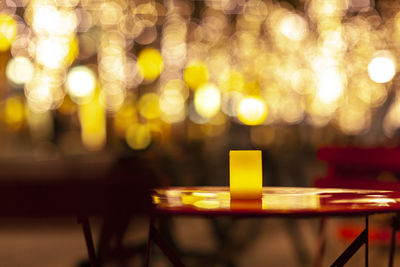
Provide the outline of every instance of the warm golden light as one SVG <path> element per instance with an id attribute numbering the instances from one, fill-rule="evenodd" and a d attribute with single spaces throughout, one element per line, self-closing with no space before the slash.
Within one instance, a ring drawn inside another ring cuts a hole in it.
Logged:
<path id="1" fill-rule="evenodd" d="M 98 93 L 91 101 L 80 106 L 79 115 L 81 127 L 81 136 L 83 145 L 89 150 L 95 151 L 100 150 L 104 147 L 106 140 L 106 116 L 104 106 L 100 102 Z"/>
<path id="2" fill-rule="evenodd" d="M 47 79 L 42 79 L 38 78 L 34 79 L 25 87 L 26 91 L 26 95 L 28 100 L 28 104 L 31 110 L 37 113 L 42 113 L 47 111 L 51 109 L 53 104 L 52 87 L 51 83 Z"/>
<path id="3" fill-rule="evenodd" d="M 130 96 L 125 99 L 124 103 L 120 109 L 116 112 L 113 122 L 114 122 L 114 127 L 116 131 L 121 137 L 125 136 L 126 131 L 130 125 L 137 122 L 138 118 L 137 117 L 137 110 L 133 100 L 131 96 Z"/>
<path id="4" fill-rule="evenodd" d="M 245 124 L 250 125 L 256 125 L 260 124 L 264 122 L 268 114 L 267 108 L 266 104 L 263 99 L 255 97 L 246 97 L 240 101 L 238 105 L 237 112 L 239 120 Z"/>
<path id="5" fill-rule="evenodd" d="M 16 57 L 10 60 L 7 65 L 6 70 L 6 74 L 8 79 L 13 83 L 17 85 L 22 85 L 29 82 L 32 78 L 34 73 L 34 69 L 33 65 L 29 59 L 25 57 L 19 56 L 21 57 Z"/>
<path id="6" fill-rule="evenodd" d="M 221 90 L 225 92 L 233 91 L 237 91 L 239 92 L 243 91 L 244 85 L 245 84 L 244 79 L 242 74 L 237 71 L 230 71 L 220 75 L 218 82 L 218 85 Z"/>
<path id="7" fill-rule="evenodd" d="M 44 33 L 55 36 L 63 36 L 73 34 L 78 24 L 78 20 L 74 12 L 63 11 L 57 10 L 56 6 L 48 5 L 36 5 L 33 20 L 33 28 L 37 33 L 42 34 Z"/>
<path id="8" fill-rule="evenodd" d="M 338 70 L 332 67 L 333 68 L 328 68 L 318 73 L 317 96 L 322 102 L 326 103 L 336 101 L 342 95 L 343 89 L 343 82 L 342 77 Z"/>
<path id="9" fill-rule="evenodd" d="M 392 58 L 388 56 L 377 56 L 372 59 L 368 66 L 368 72 L 369 76 L 374 82 L 379 83 L 385 83 L 391 81 L 394 76 L 396 72 L 396 69 L 395 64 Z"/>
<path id="10" fill-rule="evenodd" d="M 66 61 L 68 55 L 69 41 L 63 39 L 61 40 L 53 38 L 47 39 L 40 39 L 37 44 L 36 49 L 36 56 L 37 62 L 48 68 L 52 69 L 56 69 L 61 67 Z"/>
<path id="11" fill-rule="evenodd" d="M 119 138 L 124 138 L 128 127 L 135 122 L 149 128 L 150 138 L 171 139 L 170 132 L 187 123 L 180 134 L 195 139 L 215 137 L 227 134 L 231 124 L 260 125 L 271 127 L 300 124 L 316 127 L 333 127 L 348 135 L 361 135 L 374 126 L 375 112 L 394 102 L 386 115 L 383 125 L 385 133 L 395 133 L 400 126 L 397 109 L 392 97 L 397 69 L 397 57 L 400 53 L 400 9 L 393 0 L 377 5 L 367 0 L 318 0 L 286 2 L 266 0 L 206 0 L 200 6 L 194 1 L 148 1 L 36 0 L 8 0 L 3 2 L 0 19 L 0 67 L 5 73 L 1 103 L 12 94 L 20 94 L 23 86 L 25 99 L 22 103 L 32 112 L 54 116 L 52 109 L 68 116 L 75 114 L 76 104 L 88 104 L 95 94 L 114 127 L 109 127 L 109 131 L 116 131 Z M 253 143 L 265 146 L 274 145 L 281 139 L 262 140 L 261 131 L 251 129 Z M 134 109 L 131 118 L 118 112 Z"/>
<path id="12" fill-rule="evenodd" d="M 155 119 L 159 117 L 160 116 L 160 112 L 159 97 L 157 94 L 153 93 L 147 93 L 142 96 L 139 101 L 138 104 L 139 113 L 144 117 L 147 119 Z"/>
<path id="13" fill-rule="evenodd" d="M 200 200 L 193 203 L 194 206 L 203 209 L 216 209 L 220 207 L 220 202 L 215 200 Z"/>
<path id="14" fill-rule="evenodd" d="M 192 89 L 196 89 L 208 82 L 208 76 L 209 76 L 207 67 L 203 62 L 199 61 L 194 61 L 189 63 L 186 67 L 184 71 L 184 79 L 187 85 Z"/>
<path id="15" fill-rule="evenodd" d="M 260 150 L 232 150 L 229 152 L 230 184 L 230 193 L 232 199 L 262 199 L 262 154 Z"/>
<path id="16" fill-rule="evenodd" d="M 164 120 L 171 123 L 182 121 L 185 117 L 185 100 L 181 92 L 177 90 L 172 89 L 168 89 L 163 91 L 160 97 L 159 106 L 160 104 L 160 109 L 162 112 L 162 116 L 163 120 Z"/>
<path id="17" fill-rule="evenodd" d="M 296 14 L 287 14 L 280 22 L 279 29 L 284 36 L 292 40 L 298 41 L 304 39 L 308 31 L 308 28 L 307 23 L 304 18 Z"/>
<path id="18" fill-rule="evenodd" d="M 25 118 L 25 109 L 24 104 L 20 101 L 22 100 L 15 97 L 10 97 L 5 101 L 4 106 L 4 119 L 9 125 L 21 124 Z"/>
<path id="19" fill-rule="evenodd" d="M 196 110 L 202 117 L 206 118 L 210 118 L 216 115 L 219 111 L 221 103 L 221 98 L 219 89 L 214 85 L 212 84 L 206 84 L 199 88 L 195 93 L 194 102 Z"/>
<path id="20" fill-rule="evenodd" d="M 156 79 L 161 73 L 163 69 L 164 65 L 162 57 L 159 51 L 155 49 L 151 48 L 147 48 L 143 50 L 139 53 L 139 54 L 137 62 L 139 72 L 143 76 L 145 80 L 151 81 Z"/>
<path id="21" fill-rule="evenodd" d="M 371 113 L 365 104 L 359 102 L 355 102 L 350 104 L 344 105 L 340 110 L 338 117 L 338 122 L 341 130 L 347 134 L 351 135 L 360 134 L 366 131 L 370 125 L 371 117 Z"/>
<path id="22" fill-rule="evenodd" d="M 146 148 L 151 144 L 152 138 L 150 130 L 148 126 L 143 124 L 135 123 L 128 128 L 126 132 L 125 139 L 130 148 L 134 149 L 135 150 L 141 150 Z"/>
<path id="23" fill-rule="evenodd" d="M 78 66 L 70 69 L 70 70 L 67 76 L 66 85 L 68 92 L 73 100 L 79 103 L 86 101 L 91 99 L 89 98 L 93 95 L 96 85 L 96 80 L 95 73 L 89 68 L 85 66 Z"/>
<path id="24" fill-rule="evenodd" d="M 17 34 L 17 25 L 14 19 L 10 16 L 6 14 L 0 14 L 0 51 L 5 51 L 9 49 L 11 45 Z"/>
<path id="25" fill-rule="evenodd" d="M 273 209 L 278 210 L 293 209 L 294 207 L 297 209 L 304 209 L 308 208 L 313 209 L 318 209 L 320 206 L 320 196 L 316 194 L 292 194 L 288 193 L 286 194 L 274 195 L 272 194 L 263 196 L 262 203 L 262 209 L 269 210 Z"/>

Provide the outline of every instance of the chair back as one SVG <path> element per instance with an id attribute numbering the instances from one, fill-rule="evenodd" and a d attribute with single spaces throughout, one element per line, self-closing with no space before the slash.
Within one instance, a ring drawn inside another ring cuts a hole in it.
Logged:
<path id="1" fill-rule="evenodd" d="M 322 177 L 318 177 L 314 182 L 315 187 L 325 187 L 365 189 L 400 190 L 400 148 L 374 147 L 365 148 L 357 147 L 336 147 L 332 146 L 320 148 L 317 152 L 317 159 L 327 162 L 327 171 Z"/>

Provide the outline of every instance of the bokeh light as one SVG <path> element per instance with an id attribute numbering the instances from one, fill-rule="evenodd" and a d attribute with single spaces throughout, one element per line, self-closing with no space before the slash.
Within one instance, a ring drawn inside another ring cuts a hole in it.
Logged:
<path id="1" fill-rule="evenodd" d="M 151 135 L 150 129 L 147 125 L 135 123 L 136 124 L 133 124 L 127 129 L 125 138 L 127 143 L 129 147 L 135 150 L 141 150 L 146 148 L 150 145 L 152 140 Z"/>
<path id="2" fill-rule="evenodd" d="M 11 45 L 17 34 L 17 26 L 16 22 L 10 15 L 6 14 L 0 14 L 0 51 L 5 51 L 9 49 Z"/>
<path id="3" fill-rule="evenodd" d="M 147 93 L 142 96 L 139 101 L 138 104 L 139 113 L 144 117 L 147 119 L 155 119 L 159 117 L 160 116 L 160 112 L 159 97 L 157 94 L 153 93 Z"/>
<path id="4" fill-rule="evenodd" d="M 267 146 L 279 141 L 280 136 L 261 141 L 262 128 L 302 126 L 315 130 L 332 127 L 346 135 L 368 135 L 381 126 L 385 136 L 394 136 L 399 127 L 396 73 L 400 51 L 400 6 L 387 0 L 375 5 L 370 1 L 334 1 L 312 0 L 304 2 L 261 0 L 238 1 L 234 0 L 194 2 L 190 1 L 172 1 L 167 4 L 157 0 L 128 2 L 124 1 L 57 0 L 53 1 L 42 0 L 22 1 L 4 1 L 0 18 L 0 64 L 5 73 L 0 101 L 3 120 L 15 131 L 23 131 L 24 119 L 33 137 L 40 131 L 39 123 L 49 122 L 60 114 L 71 119 L 78 114 L 81 120 L 70 127 L 77 133 L 81 131 L 82 147 L 91 150 L 102 150 L 108 133 L 126 141 L 132 149 L 144 149 L 153 141 L 174 139 L 170 132 L 178 131 L 180 138 L 195 139 L 212 138 L 231 133 L 233 123 L 251 127 L 252 143 Z M 11 110 L 19 110 L 17 100 L 30 115 L 25 118 L 13 119 L 7 112 Z M 95 122 L 91 127 L 89 122 L 90 112 L 100 113 Z M 384 117 L 383 126 L 378 125 L 376 117 Z"/>
<path id="5" fill-rule="evenodd" d="M 279 28 L 282 34 L 288 38 L 292 40 L 299 41 L 304 39 L 308 32 L 308 28 L 307 23 L 304 18 L 296 14 L 289 14 L 285 16 L 284 16 L 280 22 L 279 24 Z"/>
<path id="6" fill-rule="evenodd" d="M 162 116 L 163 120 L 168 121 L 166 122 L 173 123 L 183 121 L 186 115 L 185 110 L 185 100 L 181 92 L 177 90 L 171 89 L 167 90 L 164 90 L 160 97 L 159 106 L 160 104 L 160 109 L 162 113 Z"/>
<path id="7" fill-rule="evenodd" d="M 237 112 L 239 120 L 243 123 L 249 125 L 256 125 L 260 124 L 264 122 L 266 118 L 268 113 L 266 104 L 265 103 L 261 98 L 253 97 L 244 97 L 239 103 L 237 108 Z"/>
<path id="8" fill-rule="evenodd" d="M 80 103 L 83 101 L 87 101 L 93 94 L 96 87 L 96 77 L 94 72 L 89 68 L 85 66 L 77 66 L 72 68 L 71 68 L 67 76 L 66 85 L 68 92 L 72 99 Z"/>
<path id="9" fill-rule="evenodd" d="M 159 51 L 155 49 L 151 48 L 147 48 L 143 50 L 139 53 L 139 54 L 137 62 L 139 71 L 144 78 L 146 80 L 151 81 L 155 79 L 160 75 L 162 71 L 164 66 L 162 57 Z"/>
<path id="10" fill-rule="evenodd" d="M 106 115 L 104 106 L 101 104 L 99 94 L 95 94 L 95 95 L 90 102 L 82 104 L 79 108 L 79 116 L 81 128 L 81 134 L 82 142 L 85 148 L 92 151 L 96 151 L 100 150 L 105 146 L 106 142 Z"/>
<path id="11" fill-rule="evenodd" d="M 317 74 L 318 76 L 318 82 L 317 86 L 318 86 L 317 90 L 318 90 L 317 96 L 322 102 L 326 103 L 336 101 L 342 95 L 343 89 L 343 82 L 342 77 L 337 68 L 329 68 L 324 70 L 323 70 Z"/>
<path id="12" fill-rule="evenodd" d="M 24 104 L 19 97 L 10 97 L 8 98 L 7 98 L 4 104 L 4 119 L 6 123 L 13 126 L 13 127 L 18 126 L 19 128 L 23 122 L 26 116 L 25 108 Z"/>
<path id="13" fill-rule="evenodd" d="M 68 40 L 64 39 L 60 40 L 60 39 L 47 38 L 49 39 L 40 39 L 37 44 L 36 49 L 36 54 L 37 62 L 48 68 L 53 69 L 57 69 L 62 65 L 66 63 L 67 58 L 69 49 L 69 45 Z"/>
<path id="14" fill-rule="evenodd" d="M 196 89 L 201 86 L 205 84 L 208 80 L 208 70 L 205 64 L 200 61 L 196 61 L 189 63 L 186 67 L 184 71 L 184 79 L 189 88 L 194 89 Z"/>
<path id="15" fill-rule="evenodd" d="M 22 85 L 29 82 L 32 78 L 34 73 L 34 69 L 33 65 L 29 59 L 25 57 L 15 57 L 10 60 L 7 65 L 6 70 L 6 74 L 8 79 L 13 83 L 17 85 Z"/>
<path id="16" fill-rule="evenodd" d="M 396 69 L 395 64 L 393 60 L 390 56 L 376 56 L 378 57 L 374 57 L 368 65 L 368 72 L 369 76 L 374 82 L 379 83 L 385 83 L 391 81 L 394 76 L 396 72 Z"/>
<path id="17" fill-rule="evenodd" d="M 214 85 L 212 84 L 206 84 L 202 86 L 197 90 L 196 90 L 194 98 L 194 103 L 196 110 L 198 114 L 205 118 L 210 118 L 214 116 L 219 112 L 221 104 L 221 98 L 219 89 Z"/>

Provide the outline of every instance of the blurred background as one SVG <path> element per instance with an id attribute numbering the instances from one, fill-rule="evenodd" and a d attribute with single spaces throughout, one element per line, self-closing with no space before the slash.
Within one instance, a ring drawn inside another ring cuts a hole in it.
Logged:
<path id="1" fill-rule="evenodd" d="M 46 178 L 55 181 L 60 177 L 102 180 L 122 157 L 129 155 L 146 162 L 157 177 L 158 185 L 228 185 L 228 151 L 232 149 L 263 149 L 264 186 L 312 186 L 315 178 L 325 173 L 325 165 L 316 159 L 316 151 L 323 146 L 397 147 L 400 122 L 400 94 L 397 88 L 400 46 L 400 2 L 387 0 L 293 0 L 283 1 L 261 0 L 164 0 L 1 0 L 0 5 L 0 175 L 3 179 L 33 180 Z M 55 236 L 60 236 L 61 247 L 77 248 L 59 253 L 58 262 L 50 262 L 48 266 L 75 266 L 85 258 L 85 250 L 79 227 L 72 226 L 64 220 L 50 221 L 13 220 L 5 218 L 3 229 L 10 237 L 0 242 L 0 260 L 9 260 L 8 266 L 47 266 L 42 261 L 54 253 Z M 242 227 L 272 233 L 280 233 L 275 241 L 252 239 L 239 251 L 259 251 L 258 256 L 246 253 L 230 265 L 225 262 L 217 266 L 311 266 L 318 223 L 314 221 L 302 223 L 256 222 L 250 221 Z M 272 263 L 267 265 L 271 244 L 278 244 L 276 260 L 282 260 L 282 255 L 289 255 L 285 264 Z M 136 165 L 125 171 L 134 183 L 143 184 Z M 27 250 L 37 251 L 23 257 L 12 254 L 28 242 L 51 246 L 27 245 Z M 132 222 L 139 228 L 126 235 L 128 239 L 147 231 L 146 222 Z M 177 220 L 175 228 L 182 229 L 198 222 Z M 331 242 L 333 254 L 345 247 L 345 243 Z M 211 234 L 200 243 L 206 246 L 218 235 Z M 210 224 L 201 220 L 198 229 L 206 231 Z M 176 239 L 187 240 L 193 237 L 178 233 Z M 95 223 L 95 232 L 102 227 L 99 219 Z M 155 264 L 166 265 L 160 255 Z M 222 225 L 212 222 L 211 232 Z M 376 256 L 387 247 L 378 246 Z M 18 244 L 18 232 L 23 241 Z"/>

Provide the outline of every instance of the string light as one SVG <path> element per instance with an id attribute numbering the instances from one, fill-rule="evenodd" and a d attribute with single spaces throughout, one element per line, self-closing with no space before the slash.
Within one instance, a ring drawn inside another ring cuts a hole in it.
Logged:
<path id="1" fill-rule="evenodd" d="M 230 1 L 204 1 L 202 12 L 194 12 L 197 7 L 192 1 L 172 2 L 165 5 L 153 0 L 137 3 L 122 1 L 105 2 L 68 0 L 53 1 L 33 0 L 21 5 L 24 16 L 12 9 L 4 9 L 0 15 L 0 51 L 7 51 L 2 58 L 10 86 L 15 89 L 24 88 L 24 92 L 17 91 L 26 101 L 19 102 L 31 112 L 44 114 L 56 109 L 63 110 L 70 101 L 69 110 L 80 110 L 86 104 L 92 103 L 92 109 L 111 118 L 120 137 L 124 137 L 133 149 L 143 149 L 152 142 L 155 132 L 149 129 L 149 124 L 157 124 L 159 129 L 165 129 L 167 125 L 190 121 L 201 126 L 198 131 L 208 136 L 222 135 L 230 121 L 247 125 L 308 124 L 313 127 L 323 127 L 331 123 L 350 136 L 368 132 L 374 112 L 388 99 L 391 86 L 395 86 L 400 37 L 400 6 L 393 3 L 374 7 L 370 2 L 310 0 L 304 8 L 278 3 L 268 0 Z M 399 126 L 396 119 L 398 101 L 394 101 L 385 119 L 384 133 L 394 132 Z M 85 139 L 89 128 L 98 130 L 99 141 L 97 145 L 86 142 L 88 148 L 104 147 L 106 120 L 97 119 L 99 127 L 85 128 L 81 136 Z M 125 116 L 126 110 L 135 110 L 132 119 Z M 82 115 L 83 121 L 89 121 L 88 115 Z M 372 12 L 357 12 L 368 9 Z"/>

